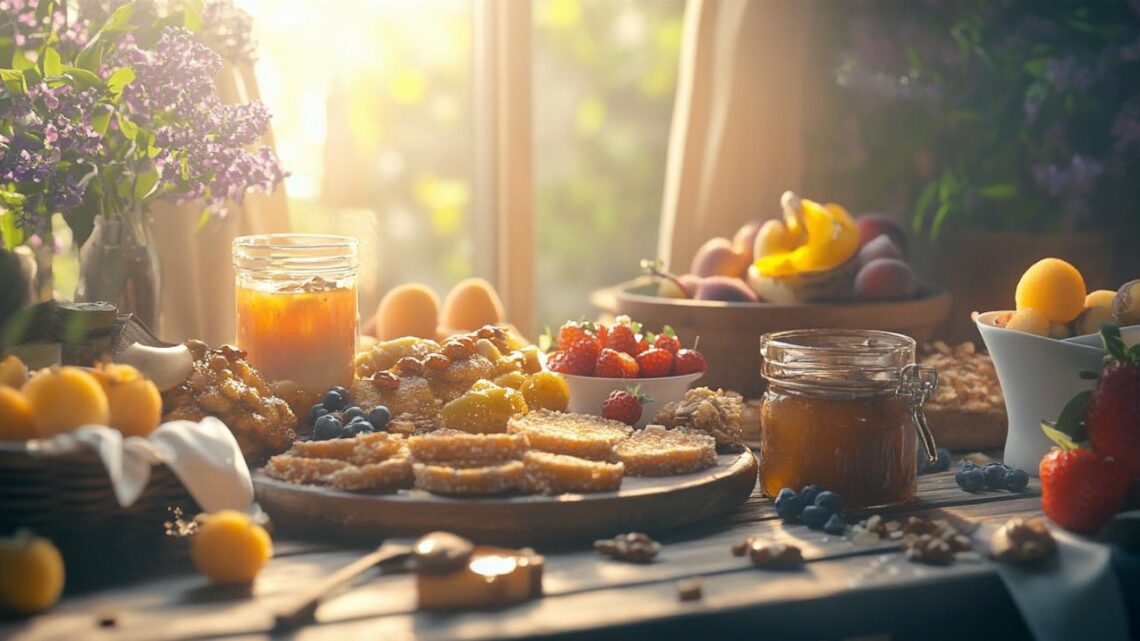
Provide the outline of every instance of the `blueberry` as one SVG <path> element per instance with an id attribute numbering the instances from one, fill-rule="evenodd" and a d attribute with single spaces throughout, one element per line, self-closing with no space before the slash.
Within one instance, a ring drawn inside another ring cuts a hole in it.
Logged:
<path id="1" fill-rule="evenodd" d="M 823 529 L 826 533 L 836 535 L 843 535 L 846 531 L 846 522 L 837 514 L 832 514 L 823 526 Z"/>
<path id="2" fill-rule="evenodd" d="M 312 405 L 308 414 L 308 424 L 312 427 L 316 422 L 320 417 L 330 413 L 322 404 Z"/>
<path id="3" fill-rule="evenodd" d="M 973 469 L 977 467 L 975 463 L 969 460 L 963 460 L 960 466 L 959 470 L 966 469 Z"/>
<path id="4" fill-rule="evenodd" d="M 816 530 L 822 529 L 828 521 L 834 514 L 825 508 L 817 505 L 809 505 L 803 509 L 800 515 L 801 521 L 811 529 Z"/>
<path id="5" fill-rule="evenodd" d="M 801 490 L 800 495 L 806 505 L 810 505 L 814 503 L 816 496 L 823 490 L 818 486 L 812 484 L 806 486 Z"/>
<path id="6" fill-rule="evenodd" d="M 347 400 L 344 393 L 334 388 L 329 390 L 323 395 L 321 404 L 330 412 L 340 410 L 345 407 Z"/>
<path id="7" fill-rule="evenodd" d="M 778 516 L 785 521 L 792 520 L 798 517 L 804 508 L 804 503 L 801 497 L 797 495 L 795 491 L 789 488 L 783 488 L 778 494 L 775 501 L 775 505 Z"/>
<path id="8" fill-rule="evenodd" d="M 356 436 L 356 432 L 354 430 L 354 426 L 350 425 L 345 425 L 339 430 L 337 438 L 346 439 L 354 438 Z"/>
<path id="9" fill-rule="evenodd" d="M 342 428 L 341 422 L 334 416 L 326 414 L 318 418 L 314 425 L 313 434 L 314 439 L 319 440 L 326 440 L 336 438 Z"/>
<path id="10" fill-rule="evenodd" d="M 1003 488 L 1006 474 L 1009 468 L 1000 462 L 989 462 L 981 469 L 984 479 L 984 484 L 987 489 L 994 490 Z"/>
<path id="11" fill-rule="evenodd" d="M 335 391 L 339 393 L 344 396 L 347 396 L 348 390 L 343 386 L 335 386 L 329 389 L 332 391 Z"/>
<path id="12" fill-rule="evenodd" d="M 355 418 L 345 427 L 348 429 L 355 435 L 363 433 L 370 433 L 375 431 L 372 424 L 363 418 Z"/>
<path id="13" fill-rule="evenodd" d="M 931 463 L 927 457 L 925 449 L 919 448 L 917 452 L 917 469 L 920 474 L 927 474 L 947 471 L 950 467 L 950 460 L 951 458 L 949 450 L 945 448 L 937 448 L 937 458 L 935 462 Z"/>
<path id="14" fill-rule="evenodd" d="M 955 474 L 955 479 L 960 488 L 968 492 L 977 492 L 982 490 L 985 485 L 985 477 L 981 469 L 974 466 L 964 466 Z"/>
<path id="15" fill-rule="evenodd" d="M 351 419 L 359 417 L 364 417 L 364 411 L 360 407 L 356 406 L 352 406 L 347 408 L 343 411 L 343 414 L 346 419 Z"/>
<path id="16" fill-rule="evenodd" d="M 1027 486 L 1029 478 L 1028 474 L 1023 469 L 1012 469 L 1005 473 L 1004 484 L 1005 489 L 1015 492 L 1020 492 Z"/>
<path id="17" fill-rule="evenodd" d="M 367 414 L 368 420 L 378 429 L 384 429 L 389 423 L 391 418 L 391 414 L 388 408 L 383 405 L 379 405 L 372 408 Z"/>
<path id="18" fill-rule="evenodd" d="M 841 497 L 836 493 L 829 491 L 822 491 L 816 496 L 815 505 L 822 507 L 835 514 L 839 514 L 842 512 L 843 504 Z"/>

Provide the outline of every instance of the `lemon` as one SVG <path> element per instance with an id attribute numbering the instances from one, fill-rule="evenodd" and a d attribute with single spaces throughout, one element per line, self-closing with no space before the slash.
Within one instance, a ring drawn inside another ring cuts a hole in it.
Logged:
<path id="1" fill-rule="evenodd" d="M 198 571 L 215 583 L 251 583 L 273 555 L 272 541 L 265 529 L 252 521 L 248 515 L 234 510 L 223 510 L 206 516 L 191 544 L 191 558 Z"/>

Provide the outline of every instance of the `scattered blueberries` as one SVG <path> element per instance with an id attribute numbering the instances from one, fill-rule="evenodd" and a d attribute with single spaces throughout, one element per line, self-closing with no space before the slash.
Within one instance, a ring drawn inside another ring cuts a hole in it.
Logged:
<path id="1" fill-rule="evenodd" d="M 775 505 L 777 513 L 781 519 L 788 521 L 793 520 L 799 517 L 804 507 L 804 503 L 802 499 L 795 491 L 790 488 L 783 488 L 778 494 L 775 500 Z"/>
<path id="2" fill-rule="evenodd" d="M 383 405 L 375 406 L 367 413 L 367 417 L 370 423 L 377 429 L 384 429 L 390 421 L 391 417 L 390 409 Z"/>
<path id="3" fill-rule="evenodd" d="M 365 414 L 363 410 L 358 406 L 352 406 L 347 408 L 343 411 L 343 415 L 346 420 L 351 420 L 357 418 L 363 418 Z"/>
<path id="4" fill-rule="evenodd" d="M 347 397 L 342 387 L 335 387 L 330 389 L 323 395 L 321 404 L 330 412 L 340 410 L 344 408 L 347 402 Z"/>
<path id="5" fill-rule="evenodd" d="M 329 410 L 321 404 L 316 404 L 311 407 L 308 416 L 308 425 L 314 425 L 319 418 L 329 413 Z"/>
<path id="6" fill-rule="evenodd" d="M 801 498 L 805 506 L 814 504 L 816 497 L 822 490 L 821 488 L 811 483 L 803 488 L 800 493 Z"/>
<path id="7" fill-rule="evenodd" d="M 341 435 L 342 426 L 341 422 L 333 415 L 327 414 L 319 417 L 314 425 L 313 434 L 314 440 L 327 440 L 335 438 Z"/>
<path id="8" fill-rule="evenodd" d="M 821 491 L 816 497 L 814 502 L 816 506 L 822 507 L 837 515 L 842 513 L 843 505 L 842 499 L 837 493 L 829 491 Z"/>
<path id="9" fill-rule="evenodd" d="M 809 505 L 803 509 L 799 519 L 810 529 L 817 530 L 822 529 L 829 519 L 834 515 L 825 508 L 817 505 Z"/>
<path id="10" fill-rule="evenodd" d="M 1012 469 L 1005 473 L 1004 483 L 1005 489 L 1014 492 L 1019 492 L 1025 489 L 1028 483 L 1029 477 L 1027 473 L 1021 469 Z"/>
<path id="11" fill-rule="evenodd" d="M 970 462 L 964 462 L 955 475 L 955 479 L 960 488 L 968 492 L 977 492 L 982 490 L 985 486 L 985 477 L 982 471 L 977 466 Z"/>
<path id="12" fill-rule="evenodd" d="M 846 531 L 846 523 L 837 512 L 831 516 L 823 526 L 824 531 L 829 534 L 842 536 Z"/>
<path id="13" fill-rule="evenodd" d="M 951 456 L 948 449 L 939 447 L 937 450 L 937 460 L 933 463 L 929 463 L 924 449 L 919 448 L 917 452 L 917 470 L 919 474 L 926 474 L 949 471 L 951 463 Z"/>
<path id="14" fill-rule="evenodd" d="M 1002 489 L 1004 486 L 1004 482 L 1006 474 L 1011 468 L 1009 468 L 1001 462 L 992 461 L 985 464 L 982 468 L 986 488 L 992 490 Z"/>

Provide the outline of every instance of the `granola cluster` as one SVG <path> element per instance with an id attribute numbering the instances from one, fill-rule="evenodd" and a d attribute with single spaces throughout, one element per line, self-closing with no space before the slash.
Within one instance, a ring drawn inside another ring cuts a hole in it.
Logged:
<path id="1" fill-rule="evenodd" d="M 992 360 L 988 354 L 978 352 L 973 342 L 968 341 L 952 348 L 941 340 L 923 345 L 920 365 L 936 369 L 939 374 L 939 383 L 933 397 L 927 403 L 927 407 L 949 407 L 969 411 L 1004 411 L 1004 403 L 1000 386 Z"/>

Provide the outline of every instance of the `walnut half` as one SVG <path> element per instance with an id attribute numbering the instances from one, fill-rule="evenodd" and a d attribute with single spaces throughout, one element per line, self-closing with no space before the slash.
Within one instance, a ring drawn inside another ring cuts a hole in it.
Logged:
<path id="1" fill-rule="evenodd" d="M 1031 563 L 1050 556 L 1056 552 L 1056 543 L 1042 519 L 1038 518 L 1027 519 L 1023 518 L 1012 518 L 996 532 L 991 540 L 991 552 L 994 558 L 1003 561 L 1015 563 Z"/>

